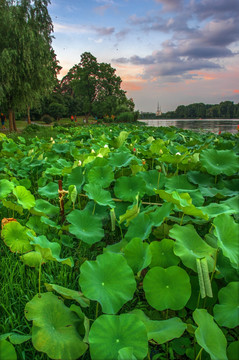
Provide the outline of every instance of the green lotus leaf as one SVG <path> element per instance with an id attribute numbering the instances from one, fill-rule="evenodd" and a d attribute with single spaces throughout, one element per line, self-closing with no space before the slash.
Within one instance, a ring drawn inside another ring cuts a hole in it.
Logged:
<path id="1" fill-rule="evenodd" d="M 0 341 L 3 340 L 7 340 L 5 339 L 9 338 L 10 342 L 15 345 L 21 344 L 31 339 L 33 337 L 30 335 L 24 335 L 12 332 L 8 333 L 0 335 Z M 1 356 L 1 350 L 0 353 L 0 359 L 2 359 Z M 3 360 L 5 360 L 4 358 Z"/>
<path id="2" fill-rule="evenodd" d="M 214 233 L 218 240 L 218 245 L 222 250 L 223 254 L 230 260 L 232 266 L 236 269 L 238 268 L 239 250 L 239 241 L 238 243 L 239 235 L 239 224 L 235 222 L 231 216 L 227 214 L 223 214 L 216 217 L 213 222 L 214 226 L 215 226 Z"/>
<path id="3" fill-rule="evenodd" d="M 186 305 L 186 309 L 187 308 L 191 310 L 195 310 L 197 308 L 201 308 L 204 306 L 205 298 L 199 297 L 200 288 L 198 275 L 193 277 L 190 273 L 190 280 L 192 292 L 189 300 Z M 207 295 L 206 302 L 208 309 L 209 307 L 213 307 L 218 300 L 218 287 L 216 281 L 212 281 L 211 285 L 213 297 L 208 297 Z"/>
<path id="4" fill-rule="evenodd" d="M 12 344 L 5 340 L 0 340 L 0 359 L 3 360 L 17 360 L 17 355 L 13 345 Z"/>
<path id="5" fill-rule="evenodd" d="M 228 360 L 238 360 L 239 348 L 239 341 L 234 341 L 231 343 L 230 344 L 227 349 Z"/>
<path id="6" fill-rule="evenodd" d="M 134 201 L 137 195 L 143 196 L 145 192 L 145 181 L 140 177 L 136 175 L 137 176 L 133 176 L 129 177 L 123 176 L 118 179 L 117 180 L 115 184 L 114 190 L 116 197 L 117 197 L 125 201 Z"/>
<path id="7" fill-rule="evenodd" d="M 233 328 L 239 325 L 239 282 L 231 282 L 225 287 L 221 289 L 218 293 L 219 304 L 215 305 L 213 310 L 215 319 L 219 325 L 231 328 Z"/>
<path id="8" fill-rule="evenodd" d="M 181 175 L 179 175 L 168 178 L 166 180 L 165 186 L 166 190 L 171 191 L 175 191 L 175 188 L 179 193 L 184 192 L 188 192 L 196 189 L 196 186 L 192 184 L 188 181 L 186 173 Z"/>
<path id="9" fill-rule="evenodd" d="M 2 146 L 2 150 L 5 152 L 7 152 L 13 154 L 18 150 L 17 144 L 16 146 L 15 142 L 11 141 L 13 142 L 6 143 L 8 142 L 4 142 Z"/>
<path id="10" fill-rule="evenodd" d="M 174 247 L 174 252 L 176 256 L 180 257 L 180 258 L 185 266 L 197 272 L 196 259 L 200 259 L 206 257 L 208 266 L 210 273 L 213 269 L 214 265 L 214 260 L 216 252 L 216 249 L 208 245 L 197 233 L 193 225 L 189 224 L 190 225 L 180 226 L 175 224 L 169 233 L 170 237 L 176 240 Z"/>
<path id="11" fill-rule="evenodd" d="M 48 227 L 40 220 L 42 219 L 38 217 L 40 216 L 31 216 L 26 224 L 26 226 L 33 230 L 37 234 L 42 234 L 40 235 L 46 234 L 47 230 L 48 232 Z"/>
<path id="12" fill-rule="evenodd" d="M 79 210 L 73 210 L 67 217 L 67 221 L 71 224 L 69 228 L 70 233 L 74 234 L 77 238 L 91 245 L 95 243 L 100 241 L 103 237 L 104 236 L 104 232 L 102 226 L 101 220 L 97 217 L 93 215 L 86 209 L 85 209 L 81 211 Z"/>
<path id="13" fill-rule="evenodd" d="M 103 189 L 102 188 L 98 183 L 92 183 L 84 185 L 84 189 L 88 197 L 93 200 L 100 205 L 104 206 L 108 206 L 112 208 L 115 206 L 112 198 L 110 192 Z"/>
<path id="14" fill-rule="evenodd" d="M 36 202 L 34 209 L 35 211 L 40 213 L 40 215 L 44 214 L 42 215 L 52 216 L 52 217 L 59 214 L 59 209 L 58 207 L 53 205 L 47 201 L 42 199 L 37 199 Z"/>
<path id="15" fill-rule="evenodd" d="M 45 174 L 47 175 L 56 176 L 61 176 L 62 174 L 63 169 L 52 166 L 53 167 L 49 167 L 45 170 Z"/>
<path id="16" fill-rule="evenodd" d="M 25 209 L 29 209 L 35 206 L 35 199 L 34 197 L 29 190 L 28 190 L 23 186 L 17 186 L 13 189 L 13 193 L 17 198 L 18 203 Z"/>
<path id="17" fill-rule="evenodd" d="M 18 223 L 18 222 L 13 221 L 8 223 L 4 226 L 1 234 L 5 243 L 10 249 L 12 252 L 21 253 L 21 254 L 32 250 L 33 247 L 31 246 L 30 242 L 31 238 L 29 237 L 27 233 L 30 230 Z"/>
<path id="18" fill-rule="evenodd" d="M 213 319 L 211 315 L 207 313 L 207 310 L 203 309 L 196 309 L 193 313 L 193 320 L 197 323 L 198 327 L 195 332 L 195 336 L 198 343 L 210 356 L 212 360 L 228 360 L 226 353 L 226 349 L 227 343 L 226 339 L 222 331 L 216 324 Z"/>
<path id="19" fill-rule="evenodd" d="M 129 132 L 123 131 L 122 130 L 116 139 L 115 139 L 114 143 L 116 148 L 118 148 L 124 144 L 129 135 Z"/>
<path id="20" fill-rule="evenodd" d="M 183 211 L 184 214 L 190 215 L 208 220 L 208 215 L 203 213 L 202 210 L 199 209 L 192 204 L 192 200 L 191 196 L 187 193 L 180 193 L 180 194 L 176 191 L 171 192 L 173 193 L 169 193 L 163 190 L 155 190 L 156 193 L 163 199 L 176 205 L 179 209 Z"/>
<path id="21" fill-rule="evenodd" d="M 199 171 L 188 171 L 187 174 L 187 176 L 190 182 L 201 187 L 205 186 L 206 187 L 213 187 L 215 186 L 215 182 L 214 177 L 206 173 L 203 173 Z"/>
<path id="22" fill-rule="evenodd" d="M 154 154 L 160 155 L 161 153 L 163 148 L 165 148 L 165 141 L 161 139 L 157 139 L 152 142 L 150 147 L 150 151 Z M 160 151 L 161 149 L 161 152 Z"/>
<path id="23" fill-rule="evenodd" d="M 7 201 L 4 199 L 3 198 L 2 202 L 4 206 L 5 207 L 14 211 L 15 212 L 19 213 L 21 216 L 23 213 L 23 208 L 22 206 L 11 202 L 12 201 Z"/>
<path id="24" fill-rule="evenodd" d="M 142 177 L 146 184 L 145 191 L 146 194 L 150 196 L 155 195 L 154 189 L 160 189 L 164 186 L 166 178 L 165 177 L 163 174 L 156 170 L 151 170 L 147 171 L 138 173 L 138 176 Z"/>
<path id="25" fill-rule="evenodd" d="M 19 180 L 19 185 L 21 185 L 25 187 L 25 188 L 29 190 L 31 188 L 32 184 L 30 179 L 26 178 L 22 179 Z"/>
<path id="26" fill-rule="evenodd" d="M 119 360 L 123 360 L 127 359 L 128 360 L 136 360 L 138 359 L 134 356 L 133 352 L 133 348 L 131 347 L 126 347 L 121 349 L 118 351 L 118 355 L 119 354 L 117 359 Z"/>
<path id="27" fill-rule="evenodd" d="M 119 359 L 122 354 L 122 349 L 129 348 L 133 348 L 133 354 L 137 360 L 143 360 L 147 354 L 148 348 L 148 344 L 146 328 L 142 321 L 139 320 L 135 314 L 123 314 L 119 315 L 102 315 L 95 320 L 91 327 L 89 337 L 91 360 L 114 360 Z"/>
<path id="28" fill-rule="evenodd" d="M 179 310 L 185 306 L 191 295 L 191 290 L 190 279 L 186 271 L 179 267 L 175 266 L 171 266 L 166 269 L 159 267 L 155 267 L 150 269 L 147 273 L 145 277 L 143 282 L 143 286 L 145 293 L 146 298 L 149 304 L 156 309 L 161 311 L 166 309 Z"/>
<path id="29" fill-rule="evenodd" d="M 81 167 L 75 167 L 72 171 L 67 177 L 67 181 L 66 186 L 69 187 L 71 185 L 75 185 L 78 192 L 82 191 L 81 190 L 81 188 L 85 180 L 82 169 Z"/>
<path id="30" fill-rule="evenodd" d="M 134 204 L 127 209 L 125 213 L 119 216 L 119 224 L 120 224 L 125 221 L 125 225 L 128 226 L 131 220 L 132 221 L 137 216 L 140 210 L 138 203 L 138 200 L 137 203 Z"/>
<path id="31" fill-rule="evenodd" d="M 50 261 L 56 261 L 67 265 L 71 267 L 73 267 L 74 263 L 72 257 L 61 259 L 60 256 L 61 247 L 59 243 L 55 242 L 50 242 L 44 235 L 38 236 L 40 237 L 31 236 L 32 240 L 31 240 L 30 244 L 35 246 L 35 250 L 40 253 L 43 259 L 43 262 Z"/>
<path id="32" fill-rule="evenodd" d="M 150 243 L 149 247 L 151 251 L 152 255 L 152 259 L 150 265 L 149 265 L 151 268 L 157 266 L 161 266 L 159 267 L 165 268 L 176 265 L 180 262 L 180 258 L 174 254 L 174 241 L 169 239 L 164 239 L 160 241 L 154 241 Z"/>
<path id="33" fill-rule="evenodd" d="M 233 197 L 225 201 L 223 201 L 220 203 L 228 206 L 231 208 L 231 209 L 236 211 L 236 213 L 239 213 L 239 195 L 234 197 Z"/>
<path id="34" fill-rule="evenodd" d="M 66 143 L 62 144 L 64 143 L 60 144 L 53 144 L 52 149 L 54 151 L 57 153 L 62 154 L 67 154 L 65 153 L 69 152 L 70 148 L 70 145 Z"/>
<path id="35" fill-rule="evenodd" d="M 67 299 L 75 300 L 76 301 L 83 307 L 88 307 L 90 303 L 89 299 L 85 298 L 81 292 L 79 291 L 72 290 L 55 284 L 49 284 L 45 283 L 44 285 L 46 286 L 47 291 L 53 291 L 53 290 L 60 294 L 63 297 Z"/>
<path id="36" fill-rule="evenodd" d="M 200 160 L 203 166 L 207 171 L 209 174 L 214 175 L 225 174 L 229 176 L 235 174 L 239 169 L 239 161 L 238 157 L 234 151 L 232 150 L 222 150 L 210 149 L 206 149 L 201 152 L 200 156 Z"/>
<path id="37" fill-rule="evenodd" d="M 57 183 L 51 182 L 45 186 L 38 189 L 38 191 L 40 195 L 49 199 L 54 199 L 58 198 L 58 190 L 59 188 Z"/>
<path id="38" fill-rule="evenodd" d="M 11 182 L 6 179 L 1 179 L 0 182 L 0 200 L 4 199 L 9 193 L 13 190 L 15 185 Z"/>
<path id="39" fill-rule="evenodd" d="M 207 214 L 210 219 L 215 217 L 221 214 L 231 214 L 236 213 L 236 210 L 231 209 L 230 207 L 225 204 L 220 203 L 220 204 L 215 203 L 211 203 L 207 206 L 201 207 L 201 210 L 206 214 Z"/>
<path id="40" fill-rule="evenodd" d="M 40 221 L 44 224 L 57 229 L 59 230 L 61 227 L 62 226 L 55 224 L 57 223 L 53 221 L 46 217 L 42 216 L 41 215 Z"/>
<path id="41" fill-rule="evenodd" d="M 110 252 L 106 252 L 105 254 L 99 255 L 95 261 L 86 261 L 81 265 L 79 283 L 83 293 L 89 299 L 98 301 L 101 305 L 104 313 L 114 314 L 118 312 L 123 305 L 128 301 L 132 299 L 136 288 L 136 284 L 133 272 L 122 255 Z"/>
<path id="42" fill-rule="evenodd" d="M 239 275 L 239 268 L 235 269 L 232 265 L 228 257 L 225 257 L 222 252 L 222 250 L 219 250 L 217 258 L 217 265 L 216 263 L 217 268 L 221 275 L 225 278 L 226 282 L 238 281 Z"/>
<path id="43" fill-rule="evenodd" d="M 119 152 L 115 152 L 110 155 L 109 163 L 113 168 L 118 167 L 125 167 L 130 164 L 130 162 L 135 158 L 128 152 L 121 151 Z"/>
<path id="44" fill-rule="evenodd" d="M 172 209 L 173 209 L 173 204 L 169 203 L 164 203 L 163 205 L 159 207 L 153 212 L 149 212 L 149 216 L 153 224 L 153 226 L 159 227 L 170 214 Z"/>
<path id="45" fill-rule="evenodd" d="M 34 267 L 38 268 L 41 264 L 43 264 L 45 261 L 42 256 L 40 252 L 35 251 L 31 251 L 21 256 L 20 259 L 22 260 L 24 264 L 30 267 Z"/>
<path id="46" fill-rule="evenodd" d="M 32 334 L 32 341 L 36 350 L 46 353 L 51 359 L 75 360 L 82 356 L 87 349 L 87 345 L 83 342 L 81 337 L 78 332 L 78 329 L 82 321 L 78 316 L 67 307 L 66 307 L 61 299 L 51 293 L 42 293 L 44 294 L 34 296 L 32 300 L 26 304 L 25 311 L 26 320 L 33 321 Z"/>
<path id="47" fill-rule="evenodd" d="M 145 268 L 150 264 L 152 256 L 149 246 L 147 243 L 143 243 L 142 239 L 138 238 L 133 238 L 126 246 L 124 249 L 124 254 L 128 264 L 132 269 L 134 273 L 137 273 Z"/>
<path id="48" fill-rule="evenodd" d="M 126 232 L 125 237 L 127 240 L 136 237 L 140 238 L 143 240 L 148 238 L 150 234 L 152 229 L 153 223 L 149 215 L 148 215 L 144 213 L 140 213 L 130 222 L 127 233 Z"/>
<path id="49" fill-rule="evenodd" d="M 105 166 L 96 166 L 91 168 L 88 174 L 88 180 L 90 183 L 94 183 L 104 188 L 109 187 L 112 182 L 114 179 L 114 174 L 113 169 L 111 166 L 107 165 Z"/>
<path id="50" fill-rule="evenodd" d="M 148 341 L 153 340 L 159 344 L 162 344 L 172 340 L 172 339 L 181 337 L 187 327 L 188 326 L 184 323 L 183 323 L 181 319 L 176 317 L 170 319 L 157 321 L 155 320 L 151 320 L 144 314 L 142 310 L 136 309 L 131 312 L 131 313 L 135 314 L 145 325 L 147 331 Z"/>

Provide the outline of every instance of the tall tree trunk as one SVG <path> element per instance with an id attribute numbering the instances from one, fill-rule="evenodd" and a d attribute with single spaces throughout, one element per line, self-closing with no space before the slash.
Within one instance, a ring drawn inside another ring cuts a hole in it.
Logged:
<path id="1" fill-rule="evenodd" d="M 13 109 L 9 109 L 9 131 L 12 132 L 14 130 L 13 125 Z"/>
<path id="2" fill-rule="evenodd" d="M 13 110 L 13 119 L 12 117 L 13 123 L 13 127 L 14 131 L 18 132 L 17 131 L 17 129 L 15 117 L 15 113 Z"/>
<path id="3" fill-rule="evenodd" d="M 31 124 L 30 111 L 30 106 L 27 106 L 27 121 L 29 125 Z"/>

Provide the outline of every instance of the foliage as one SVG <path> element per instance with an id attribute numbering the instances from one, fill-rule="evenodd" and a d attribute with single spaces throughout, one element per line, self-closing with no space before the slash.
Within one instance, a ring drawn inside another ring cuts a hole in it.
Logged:
<path id="1" fill-rule="evenodd" d="M 231 360 L 238 346 L 238 219 L 239 174 L 238 153 L 238 134 L 217 135 L 210 133 L 199 134 L 188 130 L 182 131 L 175 128 L 153 128 L 141 126 L 117 124 L 110 126 L 54 127 L 54 133 L 50 126 L 44 131 L 12 137 L 0 136 L 0 210 L 2 223 L 1 238 L 1 323 L 0 348 L 5 357 L 22 359 L 117 359 L 121 360 L 138 359 L 194 359 Z"/>

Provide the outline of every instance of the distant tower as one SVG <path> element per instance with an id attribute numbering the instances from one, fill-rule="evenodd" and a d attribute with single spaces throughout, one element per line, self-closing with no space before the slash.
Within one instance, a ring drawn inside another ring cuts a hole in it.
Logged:
<path id="1" fill-rule="evenodd" d="M 160 116 L 162 114 L 161 107 L 159 107 L 159 103 L 158 101 L 157 107 L 156 116 Z"/>

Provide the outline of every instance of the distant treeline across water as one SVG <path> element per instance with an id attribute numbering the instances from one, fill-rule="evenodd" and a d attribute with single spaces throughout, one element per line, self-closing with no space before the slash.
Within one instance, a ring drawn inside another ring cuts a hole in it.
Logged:
<path id="1" fill-rule="evenodd" d="M 175 111 L 171 111 L 164 113 L 163 112 L 160 116 L 156 116 L 156 114 L 151 112 L 140 112 L 140 119 L 186 119 L 201 119 L 199 118 L 206 119 L 239 119 L 239 103 L 234 105 L 233 101 L 224 101 L 219 104 L 213 105 L 201 103 L 196 103 L 188 105 L 181 105 L 177 107 Z"/>
<path id="2" fill-rule="evenodd" d="M 190 129 L 196 131 L 202 131 L 218 133 L 219 131 L 226 132 L 235 133 L 238 131 L 239 119 L 170 119 L 172 120 L 166 119 L 145 119 L 139 120 L 145 123 L 149 126 L 154 126 L 158 127 L 162 126 L 166 127 L 173 126 L 183 129 Z"/>

